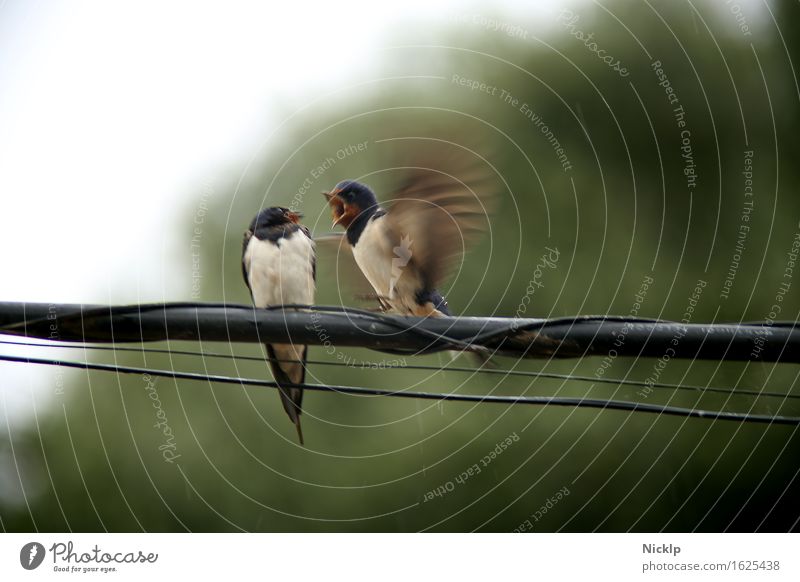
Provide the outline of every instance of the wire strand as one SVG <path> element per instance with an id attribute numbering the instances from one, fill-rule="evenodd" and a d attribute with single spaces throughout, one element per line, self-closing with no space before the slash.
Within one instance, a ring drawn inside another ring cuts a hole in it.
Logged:
<path id="1" fill-rule="evenodd" d="M 715 386 L 707 386 L 658 382 L 649 382 L 626 379 L 603 377 L 596 377 L 549 372 L 451 366 L 444 367 L 421 365 L 385 365 L 380 369 L 443 371 L 465 373 L 475 373 L 533 378 L 542 378 L 602 384 L 622 385 L 727 394 L 737 396 L 748 396 L 795 399 L 800 399 L 800 394 L 795 394 L 745 388 L 732 389 Z M 17 342 L 0 340 L 0 344 L 59 349 L 89 349 L 101 351 L 114 351 L 171 355 L 263 362 L 267 361 L 264 357 L 201 351 L 148 348 L 139 348 L 84 344 L 69 344 L 57 343 L 49 344 L 34 342 Z M 306 364 L 341 367 L 358 367 L 342 362 L 309 359 Z M 295 360 L 273 359 L 277 362 L 290 362 Z"/>
<path id="2" fill-rule="evenodd" d="M 706 419 L 786 425 L 800 425 L 800 417 L 781 416 L 721 411 L 713 411 L 625 401 L 563 397 L 471 395 L 462 394 L 401 391 L 344 386 L 305 384 L 288 384 L 283 387 L 296 387 L 314 391 L 323 391 L 375 396 L 386 396 L 451 401 L 510 404 L 546 405 L 606 409 Z M 70 361 L 4 355 L 0 354 L 0 361 L 46 365 L 129 374 L 146 375 L 177 379 L 278 388 L 276 382 L 253 379 L 175 371 Z"/>

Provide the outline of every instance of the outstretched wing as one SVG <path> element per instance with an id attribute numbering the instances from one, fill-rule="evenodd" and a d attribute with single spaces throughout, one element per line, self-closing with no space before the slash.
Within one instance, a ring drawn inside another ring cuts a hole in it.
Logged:
<path id="1" fill-rule="evenodd" d="M 488 161 L 464 147 L 447 141 L 428 138 L 412 138 L 418 143 L 406 144 L 411 152 L 407 165 L 396 168 L 402 177 L 388 200 L 390 207 L 387 213 L 388 225 L 394 247 L 409 250 L 409 261 L 420 274 L 425 290 L 436 289 L 452 271 L 475 238 L 490 227 L 489 218 L 500 190 L 500 179 Z"/>

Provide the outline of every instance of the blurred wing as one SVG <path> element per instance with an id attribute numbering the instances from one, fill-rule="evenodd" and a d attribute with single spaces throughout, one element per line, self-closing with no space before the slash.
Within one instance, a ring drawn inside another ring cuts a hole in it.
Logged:
<path id="1" fill-rule="evenodd" d="M 337 232 L 314 237 L 318 254 L 322 255 L 324 259 L 319 262 L 320 268 L 325 271 L 325 275 L 320 278 L 336 286 L 337 295 L 342 305 L 352 303 L 351 299 L 367 300 L 376 296 L 375 291 L 369 283 L 358 266 L 353 255 L 352 248 L 346 238 L 345 233 Z"/>
<path id="2" fill-rule="evenodd" d="M 436 148 L 414 148 L 416 160 L 402 169 L 404 177 L 393 194 L 387 217 L 397 256 L 408 256 L 422 277 L 423 283 L 428 289 L 437 288 L 456 266 L 471 243 L 490 226 L 489 217 L 500 189 L 497 174 L 488 163 L 472 152 L 454 145 L 444 145 L 438 140 L 431 140 Z"/>

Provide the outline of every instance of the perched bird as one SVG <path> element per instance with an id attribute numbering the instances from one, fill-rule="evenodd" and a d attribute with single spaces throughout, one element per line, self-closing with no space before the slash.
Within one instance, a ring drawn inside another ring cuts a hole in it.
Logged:
<path id="1" fill-rule="evenodd" d="M 473 235 L 488 226 L 488 192 L 477 195 L 475 189 L 488 181 L 485 165 L 476 171 L 473 163 L 464 175 L 455 177 L 428 164 L 402 167 L 403 180 L 391 197 L 391 205 L 386 209 L 380 205 L 373 190 L 365 184 L 352 180 L 341 181 L 329 192 L 323 192 L 331 209 L 334 227 L 340 225 L 346 229 L 346 239 L 357 265 L 374 290 L 381 305 L 386 310 L 403 315 L 432 316 L 450 315 L 447 302 L 438 289 Z M 463 162 L 462 155 L 456 161 Z"/>
<path id="2" fill-rule="evenodd" d="M 302 215 L 281 207 L 270 207 L 260 211 L 253 220 L 244 235 L 242 262 L 243 277 L 250 291 L 254 305 L 258 308 L 290 304 L 312 304 L 314 300 L 316 268 L 315 244 L 307 228 L 298 223 Z M 304 383 L 307 345 L 283 344 L 266 344 L 268 359 L 285 411 L 296 427 L 300 443 L 304 444 L 300 421 L 303 390 L 287 385 Z"/>

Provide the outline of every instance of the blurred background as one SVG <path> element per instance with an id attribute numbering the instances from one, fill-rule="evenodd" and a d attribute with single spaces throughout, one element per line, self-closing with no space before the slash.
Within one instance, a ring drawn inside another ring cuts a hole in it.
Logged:
<path id="1" fill-rule="evenodd" d="M 798 320 L 800 284 L 794 270 L 800 225 L 798 29 L 800 6 L 794 1 L 672 2 L 404 2 L 401 8 L 363 2 L 279 5 L 66 2 L 34 3 L 11 0 L 0 5 L 0 189 L 3 193 L 0 301 L 119 303 L 193 300 L 250 303 L 240 267 L 242 233 L 257 210 L 270 204 L 298 207 L 315 234 L 331 230 L 320 190 L 397 164 L 383 139 L 454 136 L 492 161 L 506 183 L 488 233 L 467 256 L 445 294 L 457 315 L 550 317 L 579 314 L 618 314 L 700 322 Z M 306 449 L 301 448 L 273 390 L 0 363 L 0 525 L 4 531 L 784 531 L 798 527 L 800 437 L 794 428 L 581 409 L 516 407 L 310 393 L 304 398 Z M 352 367 L 311 364 L 309 382 L 478 394 L 591 396 L 721 410 L 798 415 L 800 406 L 789 399 L 658 389 L 548 379 L 404 369 L 403 364 L 446 365 L 444 355 L 405 359 L 398 369 L 369 369 L 395 360 L 370 350 L 314 348 L 311 359 L 356 362 Z M 581 361 L 498 361 L 503 368 L 798 394 L 798 366 L 589 357 Z M 264 362 L 0 345 L 0 352 L 268 378 Z M 260 356 L 260 346 L 169 342 L 151 346 Z M 320 260 L 318 304 L 334 304 L 349 298 Z M 559 259 L 550 267 L 536 267 L 554 249 Z M 380 193 L 380 173 L 369 183 Z"/>

